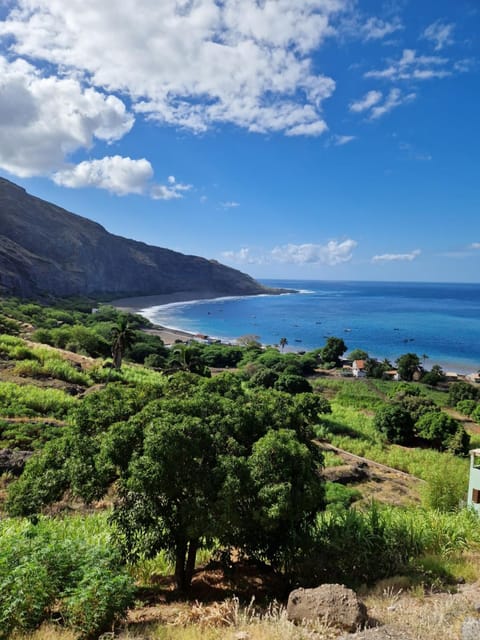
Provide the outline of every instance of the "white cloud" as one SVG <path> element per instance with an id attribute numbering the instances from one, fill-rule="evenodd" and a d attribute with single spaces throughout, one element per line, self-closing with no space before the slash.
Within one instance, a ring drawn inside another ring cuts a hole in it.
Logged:
<path id="1" fill-rule="evenodd" d="M 122 157 L 117 155 L 91 161 L 85 161 L 73 167 L 54 173 L 52 177 L 56 184 L 73 188 L 91 187 L 103 189 L 121 196 L 129 194 L 143 194 L 146 190 L 147 186 L 153 175 L 153 170 L 150 163 L 145 159 L 134 160 L 128 157 Z"/>
<path id="2" fill-rule="evenodd" d="M 409 253 L 399 254 L 393 254 L 391 253 L 373 256 L 372 262 L 381 262 L 404 261 L 412 261 L 420 255 L 421 251 L 418 249 Z"/>
<path id="3" fill-rule="evenodd" d="M 17 0 L 17 7 L 0 26 L 0 34 L 11 39 L 11 53 L 56 65 L 63 73 L 76 74 L 98 89 L 129 95 L 135 111 L 161 123 L 201 132 L 218 123 L 230 123 L 254 132 L 286 132 L 290 135 L 318 135 L 327 129 L 321 114 L 322 102 L 335 91 L 335 82 L 314 69 L 313 54 L 324 40 L 335 35 L 335 19 L 351 5 L 349 0 L 228 0 L 219 3 L 214 0 L 143 0 L 141 12 L 132 0 L 118 0 L 114 3 L 87 0 Z"/>
<path id="4" fill-rule="evenodd" d="M 177 183 L 174 176 L 169 176 L 167 180 L 168 185 L 153 185 L 150 190 L 150 196 L 156 200 L 167 200 L 180 199 L 184 197 L 184 192 L 189 191 L 193 186 L 188 184 Z"/>
<path id="5" fill-rule="evenodd" d="M 339 135 L 337 134 L 333 136 L 331 141 L 334 146 L 342 146 L 347 144 L 355 140 L 357 136 L 349 135 Z"/>
<path id="6" fill-rule="evenodd" d="M 432 56 L 418 55 L 414 49 L 404 49 L 401 58 L 397 60 L 389 60 L 389 66 L 381 70 L 372 70 L 365 73 L 365 77 L 395 81 L 402 80 L 426 80 L 434 78 L 443 78 L 451 76 L 453 72 L 452 68 L 448 66 L 450 62 L 448 58 L 442 57 L 436 55 Z"/>
<path id="7" fill-rule="evenodd" d="M 361 99 L 357 101 L 351 103 L 349 107 L 350 111 L 357 113 L 362 112 L 369 109 L 379 102 L 380 102 L 383 97 L 383 93 L 375 90 L 371 90 Z"/>
<path id="8" fill-rule="evenodd" d="M 423 33 L 423 38 L 433 42 L 435 50 L 440 50 L 449 45 L 453 45 L 454 41 L 452 35 L 455 28 L 455 23 L 446 23 L 440 20 L 437 20 L 428 26 Z"/>
<path id="9" fill-rule="evenodd" d="M 120 138 L 132 128 L 134 119 L 127 111 L 123 102 L 114 96 L 108 96 L 93 88 L 85 88 L 74 78 L 43 75 L 30 64 L 22 60 L 11 62 L 0 55 L 0 167 L 21 177 L 47 174 L 62 167 L 66 156 L 80 149 L 89 149 L 96 139 L 112 142 Z"/>
<path id="10" fill-rule="evenodd" d="M 77 165 L 56 172 L 51 176 L 56 184 L 72 188 L 96 188 L 103 189 L 120 196 L 130 194 L 149 195 L 152 199 L 169 200 L 182 198 L 184 192 L 191 189 L 191 185 L 177 183 L 174 176 L 168 176 L 167 185 L 151 184 L 153 169 L 149 161 L 143 158 L 137 160 L 116 155 L 96 160 L 82 162 Z"/>
<path id="11" fill-rule="evenodd" d="M 300 124 L 295 126 L 287 130 L 286 133 L 287 136 L 318 136 L 325 132 L 329 128 L 323 120 L 319 120 L 310 123 Z"/>
<path id="12" fill-rule="evenodd" d="M 397 107 L 412 101 L 416 98 L 416 93 L 404 94 L 397 88 L 393 88 L 385 97 L 382 92 L 373 90 L 368 92 L 363 98 L 350 104 L 349 108 L 351 112 L 358 113 L 369 111 L 369 119 L 374 120 L 380 118 Z"/>
<path id="13" fill-rule="evenodd" d="M 480 242 L 474 242 L 470 245 L 471 247 L 471 248 L 476 250 L 480 249 Z"/>
<path id="14" fill-rule="evenodd" d="M 370 17 L 364 25 L 362 25 L 361 32 L 366 40 L 373 40 L 382 39 L 386 36 L 391 34 L 404 28 L 399 18 L 396 18 L 390 22 L 382 20 L 377 17 Z"/>
<path id="15" fill-rule="evenodd" d="M 221 203 L 221 206 L 226 209 L 235 208 L 239 207 L 240 205 L 238 202 L 234 201 L 227 201 Z"/>
<path id="16" fill-rule="evenodd" d="M 370 114 L 370 119 L 374 120 L 379 118 L 396 108 L 412 101 L 416 98 L 416 93 L 404 94 L 397 88 L 391 89 L 391 90 L 383 103 L 372 108 Z"/>
<path id="17" fill-rule="evenodd" d="M 343 241 L 332 240 L 323 245 L 319 244 L 307 243 L 298 245 L 290 244 L 282 246 L 278 246 L 269 251 L 263 252 L 254 252 L 250 249 L 245 247 L 236 252 L 234 251 L 226 251 L 222 253 L 222 257 L 227 261 L 234 262 L 238 264 L 269 264 L 273 263 L 294 264 L 300 265 L 307 264 L 321 264 L 333 266 L 350 261 L 352 258 L 352 253 L 358 243 L 350 238 Z"/>
<path id="18" fill-rule="evenodd" d="M 325 245 L 307 243 L 299 245 L 289 244 L 284 246 L 276 247 L 271 251 L 272 260 L 283 263 L 298 264 L 316 263 L 334 266 L 351 260 L 353 249 L 357 246 L 357 242 L 351 239 L 348 239 L 340 242 L 335 240 L 330 241 Z"/>
<path id="19" fill-rule="evenodd" d="M 226 251 L 222 252 L 222 257 L 227 261 L 239 264 L 259 264 L 263 261 L 260 257 L 256 257 L 251 254 L 251 250 L 248 248 L 242 248 L 238 251 Z"/>

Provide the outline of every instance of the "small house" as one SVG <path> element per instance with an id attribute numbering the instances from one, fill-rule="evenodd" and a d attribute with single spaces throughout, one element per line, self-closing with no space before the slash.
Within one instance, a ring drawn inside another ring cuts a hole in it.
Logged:
<path id="1" fill-rule="evenodd" d="M 382 376 L 384 379 L 396 381 L 400 381 L 400 376 L 397 370 L 395 369 L 391 369 L 393 370 L 384 371 L 383 376 Z"/>
<path id="2" fill-rule="evenodd" d="M 480 373 L 478 372 L 476 373 L 472 373 L 467 375 L 466 378 L 469 382 L 477 384 L 480 384 Z"/>
<path id="3" fill-rule="evenodd" d="M 470 451 L 470 468 L 469 485 L 467 503 L 469 507 L 473 507 L 480 515 L 480 449 L 475 449 Z"/>
<path id="4" fill-rule="evenodd" d="M 366 377 L 365 360 L 354 360 L 352 366 L 352 373 L 353 377 L 360 378 Z"/>

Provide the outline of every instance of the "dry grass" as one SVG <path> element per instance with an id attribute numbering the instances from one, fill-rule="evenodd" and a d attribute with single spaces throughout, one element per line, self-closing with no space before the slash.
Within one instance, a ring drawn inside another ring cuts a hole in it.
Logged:
<path id="1" fill-rule="evenodd" d="M 334 640 L 345 636 L 344 632 L 336 630 L 321 622 L 310 626 L 297 626 L 287 620 L 285 608 L 274 601 L 266 611 L 257 610 L 253 602 L 247 607 L 241 607 L 237 599 L 233 598 L 222 602 L 206 605 L 196 602 L 192 604 L 180 603 L 165 604 L 162 609 L 170 609 L 173 615 L 162 614 L 163 622 L 153 621 L 146 624 L 131 624 L 117 636 L 118 640 Z M 460 587 L 460 592 L 453 594 L 442 593 L 426 594 L 420 589 L 409 591 L 404 590 L 405 582 L 400 578 L 394 578 L 382 582 L 368 595 L 363 598 L 371 618 L 380 624 L 378 637 L 388 638 L 392 631 L 402 632 L 412 640 L 458 640 L 461 636 L 461 627 L 465 618 L 478 616 L 474 607 L 480 600 L 480 583 Z M 37 632 L 27 635 L 15 635 L 14 640 L 75 640 L 74 634 L 51 625 L 45 625 Z"/>
<path id="2" fill-rule="evenodd" d="M 420 590 L 408 593 L 387 589 L 382 596 L 370 596 L 365 599 L 369 614 L 386 626 L 404 631 L 413 640 L 458 640 L 461 636 L 461 626 L 466 617 L 476 616 L 473 603 L 463 593 L 451 594 L 446 593 L 426 595 Z"/>

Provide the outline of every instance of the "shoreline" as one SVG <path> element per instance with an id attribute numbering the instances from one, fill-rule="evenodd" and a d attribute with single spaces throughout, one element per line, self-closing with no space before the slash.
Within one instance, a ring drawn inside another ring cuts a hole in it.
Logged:
<path id="1" fill-rule="evenodd" d="M 167 294 L 161 294 L 150 296 L 142 296 L 123 298 L 114 300 L 108 303 L 122 311 L 141 315 L 152 321 L 146 311 L 156 307 L 206 300 L 217 300 L 233 298 L 253 297 L 251 296 L 220 296 L 210 290 L 204 290 L 199 292 L 186 291 Z M 159 336 L 168 348 L 178 341 L 184 342 L 189 340 L 202 339 L 206 334 L 153 323 L 154 327 L 143 330 L 147 333 Z M 430 368 L 436 364 L 440 365 L 445 372 L 453 372 L 461 376 L 468 375 L 477 371 L 476 366 L 432 359 L 429 361 Z M 211 335 L 207 335 L 211 340 L 218 341 L 222 344 L 235 344 L 236 338 L 224 338 Z M 308 351 L 309 349 L 288 345 L 286 352 Z M 381 361 L 384 357 L 372 356 Z M 265 347 L 270 346 L 266 343 L 261 344 Z M 267 293 L 258 296 L 272 295 Z"/>
<path id="2" fill-rule="evenodd" d="M 189 291 L 166 294 L 161 294 L 150 296 L 141 296 L 125 298 L 114 300 L 109 303 L 120 311 L 141 315 L 150 320 L 146 313 L 142 313 L 151 308 L 169 305 L 171 304 L 193 302 L 199 300 L 214 300 L 223 299 L 227 296 L 219 296 L 215 293 L 209 290 L 204 290 L 200 292 L 193 292 Z M 157 324 L 153 323 L 154 327 L 144 330 L 147 334 L 159 336 L 167 347 L 171 346 L 179 340 L 183 342 L 187 340 L 198 338 L 199 334 L 180 329 Z M 222 344 L 227 342 L 221 340 Z"/>

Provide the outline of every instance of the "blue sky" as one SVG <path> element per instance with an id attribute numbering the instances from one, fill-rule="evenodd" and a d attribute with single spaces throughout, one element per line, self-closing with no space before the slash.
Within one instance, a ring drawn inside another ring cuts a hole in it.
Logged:
<path id="1" fill-rule="evenodd" d="M 480 265 L 480 128 L 478 124 L 480 88 L 480 6 L 476 0 L 167 0 L 117 0 L 111 3 L 85 0 L 0 0 L 0 174 L 26 187 L 29 192 L 101 223 L 111 232 L 188 253 L 213 258 L 261 278 L 295 278 L 477 282 Z"/>

